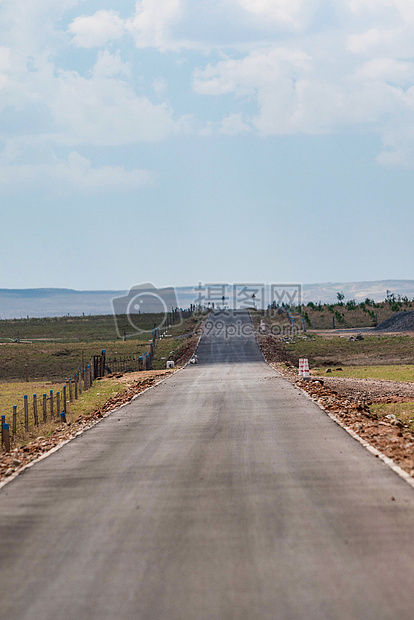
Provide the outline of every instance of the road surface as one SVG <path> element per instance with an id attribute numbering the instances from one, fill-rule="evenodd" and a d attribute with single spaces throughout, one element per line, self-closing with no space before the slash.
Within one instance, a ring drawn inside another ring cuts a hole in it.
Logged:
<path id="1" fill-rule="evenodd" d="M 265 364 L 249 329 L 249 316 L 214 316 L 215 330 L 208 327 L 198 349 L 199 365 L 188 366 L 18 477 L 0 492 L 0 618 L 6 620 L 282 620 L 413 619 L 414 615 L 414 490 L 352 438 L 298 390 Z"/>

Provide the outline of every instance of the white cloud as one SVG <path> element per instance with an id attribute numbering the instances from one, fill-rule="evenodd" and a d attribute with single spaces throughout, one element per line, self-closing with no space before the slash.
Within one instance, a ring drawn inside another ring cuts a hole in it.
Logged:
<path id="1" fill-rule="evenodd" d="M 93 75 L 96 77 L 107 77 L 107 78 L 120 76 L 129 78 L 131 74 L 131 65 L 122 61 L 120 53 L 112 54 L 106 50 L 104 50 L 98 54 L 97 60 L 93 69 Z"/>
<path id="2" fill-rule="evenodd" d="M 119 5 L 105 3 L 106 10 L 76 17 L 65 32 L 64 11 L 85 5 L 77 0 L 20 0 L 2 0 L 0 63 L 0 109 L 6 108 L 14 123 L 4 130 L 9 145 L 3 155 L 19 160 L 32 135 L 34 141 L 68 146 L 89 145 L 108 147 L 162 140 L 171 135 L 192 132 L 201 127 L 203 135 L 219 132 L 231 136 L 254 130 L 264 136 L 286 134 L 336 132 L 348 126 L 369 125 L 384 138 L 384 150 L 379 161 L 409 158 L 413 102 L 409 90 L 414 81 L 414 0 L 335 0 L 322 4 L 321 0 L 169 0 L 140 0 L 132 7 L 130 17 L 121 17 Z M 197 95 L 186 97 L 184 79 L 193 73 L 193 90 L 198 95 L 222 98 L 214 106 L 198 105 Z M 190 54 L 185 50 L 209 48 L 210 56 Z M 139 48 L 153 47 L 151 54 L 133 53 L 132 43 Z M 80 49 L 98 47 L 95 65 L 91 67 L 91 52 Z M 106 44 L 114 41 L 121 51 L 111 54 Z M 180 106 L 186 116 L 177 117 L 172 105 Z M 164 65 L 158 63 L 155 49 L 164 53 Z M 324 5 L 330 11 L 328 19 L 319 11 Z M 172 56 L 175 63 L 169 61 L 168 51 L 181 52 Z M 74 54 L 69 41 L 80 48 Z M 193 71 L 194 57 L 200 68 Z M 220 21 L 214 10 L 219 6 Z M 168 103 L 164 103 L 168 85 Z"/>
<path id="3" fill-rule="evenodd" d="M 199 94 L 220 95 L 234 92 L 239 95 L 253 95 L 261 86 L 265 87 L 270 83 L 279 83 L 285 77 L 290 76 L 289 80 L 294 79 L 306 68 L 311 59 L 307 54 L 282 48 L 253 52 L 241 59 L 230 59 L 219 62 L 215 65 L 208 65 L 204 70 L 196 70 L 194 76 L 194 88 Z"/>
<path id="4" fill-rule="evenodd" d="M 10 49 L 6 47 L 0 47 L 0 71 L 3 72 L 7 72 L 11 67 L 10 53 Z"/>
<path id="5" fill-rule="evenodd" d="M 414 62 L 400 61 L 388 58 L 379 58 L 365 63 L 356 71 L 355 76 L 360 82 L 371 80 L 383 83 L 390 83 L 398 85 L 406 85 L 414 83 Z"/>
<path id="6" fill-rule="evenodd" d="M 147 141 L 157 141 L 178 130 L 171 109 L 165 104 L 154 104 L 146 97 L 137 95 L 128 82 L 104 74 L 100 70 L 103 61 L 104 66 L 108 66 L 108 57 L 98 59 L 98 70 L 88 79 L 76 73 L 64 72 L 56 79 L 55 90 L 48 104 L 64 141 L 69 144 L 88 144 L 112 146 Z M 112 61 L 117 66 L 116 56 Z"/>
<path id="7" fill-rule="evenodd" d="M 251 130 L 250 126 L 246 123 L 244 121 L 241 113 L 235 113 L 237 114 L 232 114 L 224 118 L 221 125 L 220 132 L 225 135 L 237 135 L 243 133 L 250 132 Z"/>
<path id="8" fill-rule="evenodd" d="M 288 25 L 294 28 L 302 27 L 307 23 L 315 8 L 320 3 L 313 0 L 237 0 L 240 5 L 246 10 L 258 16 Z"/>
<path id="9" fill-rule="evenodd" d="M 69 26 L 69 31 L 73 36 L 73 43 L 79 47 L 89 48 L 97 46 L 102 46 L 110 41 L 120 39 L 124 33 L 124 20 L 120 18 L 118 13 L 113 10 L 100 10 L 90 16 L 82 16 L 75 18 Z"/>
<path id="10" fill-rule="evenodd" d="M 141 0 L 136 3 L 135 15 L 131 19 L 127 20 L 126 27 L 134 38 L 137 47 L 156 47 L 162 50 L 168 49 L 172 47 L 179 46 L 179 43 L 175 43 L 171 33 L 172 26 L 182 17 L 183 11 L 182 0 Z"/>
<path id="11" fill-rule="evenodd" d="M 183 17 L 183 0 L 138 0 L 135 5 L 135 13 L 129 18 L 123 20 L 115 10 L 100 10 L 89 16 L 80 16 L 74 19 L 69 26 L 69 31 L 73 37 L 72 41 L 76 46 L 87 48 L 104 46 L 111 41 L 118 40 L 126 34 L 131 35 L 138 48 L 155 47 L 163 51 L 171 49 L 177 49 L 191 45 L 182 41 L 176 41 L 171 32 L 172 27 Z"/>
<path id="12" fill-rule="evenodd" d="M 285 134 L 306 133 L 310 134 L 337 131 L 347 125 L 385 123 L 390 117 L 400 114 L 408 105 L 401 86 L 409 84 L 414 80 L 414 64 L 410 62 L 401 62 L 385 59 L 366 63 L 355 71 L 340 75 L 334 80 L 319 61 L 306 54 L 285 49 L 255 51 L 241 59 L 229 59 L 197 71 L 194 77 L 194 87 L 196 92 L 207 95 L 217 95 L 230 94 L 257 104 L 258 114 L 252 114 L 246 121 L 252 123 L 262 136 Z"/>
<path id="13" fill-rule="evenodd" d="M 383 50 L 396 42 L 401 32 L 400 30 L 380 30 L 376 28 L 373 28 L 361 34 L 350 35 L 348 40 L 347 49 L 352 52 L 358 54 L 369 52 L 373 53 Z"/>
<path id="14" fill-rule="evenodd" d="M 210 65 L 203 71 L 197 71 L 194 77 L 194 87 L 197 93 L 212 95 L 220 95 L 233 93 L 239 97 L 246 97 L 257 102 L 261 114 L 251 120 L 262 135 L 267 135 L 300 131 L 320 131 L 319 122 L 315 127 L 304 113 L 302 100 L 312 87 L 306 76 L 310 74 L 312 59 L 305 53 L 276 48 L 259 52 L 253 52 L 240 60 L 231 59 L 219 62 L 216 66 Z"/>
<path id="15" fill-rule="evenodd" d="M 410 24 L 414 23 L 414 5 L 412 0 L 348 0 L 350 9 L 355 13 L 367 12 L 371 11 L 377 13 L 382 10 L 391 10 L 397 14 L 399 14 L 406 23 Z"/>
<path id="16" fill-rule="evenodd" d="M 394 6 L 395 4 L 394 0 L 348 0 L 347 4 L 348 3 L 350 10 L 356 13 L 366 10 L 380 10 L 381 8 L 385 8 Z"/>
<path id="17" fill-rule="evenodd" d="M 146 170 L 136 169 L 128 170 L 120 166 L 103 166 L 99 168 L 93 167 L 91 161 L 76 152 L 71 152 L 66 160 L 51 164 L 42 164 L 10 165 L 0 167 L 0 185 L 6 186 L 27 184 L 41 186 L 48 186 L 64 182 L 76 188 L 84 190 L 91 190 L 96 192 L 114 190 L 120 191 L 137 188 L 141 186 L 152 184 L 155 175 Z"/>

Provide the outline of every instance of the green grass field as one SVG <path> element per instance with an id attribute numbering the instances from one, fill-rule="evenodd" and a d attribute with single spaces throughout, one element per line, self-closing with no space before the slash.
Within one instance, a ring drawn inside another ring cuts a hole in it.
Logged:
<path id="1" fill-rule="evenodd" d="M 95 316 L 39 318 L 0 320 L 0 342 L 7 342 L 14 341 L 19 337 L 21 341 L 64 342 L 79 342 L 114 341 L 123 337 L 124 329 L 127 334 L 127 339 L 138 340 L 142 339 L 141 335 L 133 329 L 126 315 L 118 315 L 115 320 L 114 315 L 97 315 Z M 140 329 L 148 331 L 148 338 L 154 325 L 158 325 L 162 322 L 163 316 L 158 314 L 133 315 L 133 323 Z"/>
<path id="2" fill-rule="evenodd" d="M 362 366 L 343 366 L 341 371 L 336 371 L 333 367 L 329 377 L 335 377 L 362 378 L 405 382 L 414 382 L 414 365 L 403 364 L 401 365 Z M 322 375 L 326 373 L 326 366 L 312 369 L 312 375 Z"/>

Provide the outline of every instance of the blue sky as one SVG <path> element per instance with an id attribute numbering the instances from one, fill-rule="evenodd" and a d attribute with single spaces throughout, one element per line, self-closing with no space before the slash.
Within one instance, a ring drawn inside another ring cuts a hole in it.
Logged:
<path id="1" fill-rule="evenodd" d="M 149 280 L 158 286 L 191 285 L 201 282 L 315 282 L 413 278 L 412 232 L 414 227 L 414 3 L 410 0 L 144 0 L 138 1 L 0 0 L 0 120 L 1 288 L 62 287 L 81 289 L 123 289 Z"/>

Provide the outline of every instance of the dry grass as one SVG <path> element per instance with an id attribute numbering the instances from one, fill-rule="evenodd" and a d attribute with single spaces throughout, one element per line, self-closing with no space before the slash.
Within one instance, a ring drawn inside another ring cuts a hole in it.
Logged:
<path id="1" fill-rule="evenodd" d="M 414 382 L 414 365 L 410 364 L 404 364 L 400 365 L 383 365 L 353 366 L 343 366 L 341 372 L 333 368 L 329 376 L 334 377 L 341 377 L 361 379 L 385 380 L 403 382 Z M 322 375 L 326 373 L 326 367 L 319 367 L 312 370 L 312 375 Z"/>
<path id="2" fill-rule="evenodd" d="M 61 422 L 60 413 L 56 411 L 56 399 L 54 409 L 54 419 L 50 418 L 49 400 L 47 411 L 47 421 L 43 423 L 42 393 L 49 393 L 52 384 L 46 383 L 32 382 L 34 383 L 17 383 L 1 384 L 0 405 L 2 414 L 6 416 L 6 421 L 12 429 L 12 411 L 13 405 L 17 405 L 18 409 L 16 440 L 21 444 L 27 443 L 41 435 L 45 437 L 49 436 Z M 80 416 L 88 416 L 101 407 L 112 397 L 124 392 L 130 386 L 146 380 L 152 372 L 142 372 L 140 373 L 132 373 L 128 379 L 123 378 L 108 378 L 96 381 L 88 391 L 81 394 L 77 400 L 71 403 L 67 402 L 67 422 L 71 423 Z M 24 408 L 23 403 L 25 394 L 29 394 L 29 432 L 24 431 Z M 34 427 L 33 396 L 34 392 L 39 396 L 38 411 L 39 425 Z M 57 391 L 63 387 L 53 384 L 53 389 Z"/>
<path id="3" fill-rule="evenodd" d="M 388 415 L 394 415 L 404 423 L 409 425 L 412 430 L 414 430 L 414 402 L 401 403 L 387 403 L 377 404 L 371 405 L 370 409 L 372 412 L 377 414 L 379 418 L 383 418 Z"/>

